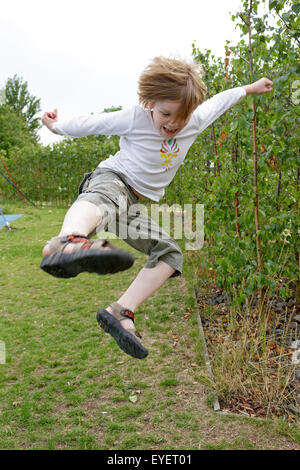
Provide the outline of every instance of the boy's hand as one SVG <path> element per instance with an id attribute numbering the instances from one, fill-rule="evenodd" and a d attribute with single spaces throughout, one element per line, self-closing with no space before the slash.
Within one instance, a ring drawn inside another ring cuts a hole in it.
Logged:
<path id="1" fill-rule="evenodd" d="M 247 95 L 252 94 L 258 94 L 258 95 L 266 93 L 273 91 L 272 84 L 273 86 L 273 82 L 267 78 L 264 77 L 257 81 L 251 84 L 244 86 Z"/>
<path id="2" fill-rule="evenodd" d="M 55 122 L 58 122 L 57 115 L 57 109 L 56 109 L 52 112 L 46 112 L 42 117 L 42 122 L 48 129 L 54 133 L 57 133 L 53 130 L 53 126 Z"/>

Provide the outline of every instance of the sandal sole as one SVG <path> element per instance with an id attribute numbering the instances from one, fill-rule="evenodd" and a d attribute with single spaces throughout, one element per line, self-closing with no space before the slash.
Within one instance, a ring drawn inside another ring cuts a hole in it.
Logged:
<path id="1" fill-rule="evenodd" d="M 103 330 L 111 335 L 122 350 L 129 355 L 135 358 L 141 359 L 145 358 L 148 354 L 147 350 L 140 342 L 137 338 L 126 330 L 121 326 L 119 321 L 115 318 L 105 309 L 100 309 L 97 313 L 96 317 L 97 321 Z"/>
<path id="2" fill-rule="evenodd" d="M 102 275 L 107 274 L 111 274 L 128 269 L 134 264 L 134 257 L 125 251 L 113 249 L 114 250 L 83 250 L 68 254 L 59 252 L 44 257 L 40 265 L 41 269 L 55 277 L 64 278 L 68 278 L 75 277 L 82 272 L 96 273 Z"/>

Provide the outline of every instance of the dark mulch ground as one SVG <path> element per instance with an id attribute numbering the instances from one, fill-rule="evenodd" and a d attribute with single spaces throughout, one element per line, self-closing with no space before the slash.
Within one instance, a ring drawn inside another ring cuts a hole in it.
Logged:
<path id="1" fill-rule="evenodd" d="M 268 357 L 270 361 L 267 368 L 274 377 L 280 361 L 285 361 L 285 367 L 295 369 L 291 375 L 286 392 L 289 397 L 289 403 L 284 405 L 269 404 L 269 409 L 262 405 L 259 395 L 259 389 L 249 390 L 246 396 L 232 396 L 225 401 L 219 398 L 221 409 L 241 414 L 259 417 L 274 416 L 285 416 L 291 421 L 296 421 L 300 416 L 300 309 L 295 300 L 295 293 L 292 288 L 292 295 L 284 300 L 281 296 L 270 297 L 266 303 L 267 318 L 265 332 L 266 343 L 268 350 Z M 242 305 L 240 314 L 235 316 L 235 326 L 232 330 L 231 302 L 226 292 L 222 289 L 212 287 L 208 290 L 196 289 L 196 295 L 209 355 L 213 364 L 213 352 L 216 342 L 221 342 L 230 334 L 235 342 L 240 341 L 240 331 L 244 316 L 247 315 L 249 328 L 249 337 L 259 334 L 257 327 L 258 323 L 258 299 L 253 297 L 249 305 Z M 258 350 L 256 361 L 262 359 Z"/>

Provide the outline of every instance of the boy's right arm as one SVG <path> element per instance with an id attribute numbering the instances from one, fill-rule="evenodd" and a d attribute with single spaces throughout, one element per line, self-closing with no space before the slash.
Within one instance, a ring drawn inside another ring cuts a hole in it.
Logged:
<path id="1" fill-rule="evenodd" d="M 46 112 L 42 117 L 42 123 L 52 132 L 56 134 L 58 133 L 53 129 L 54 124 L 57 122 L 58 122 L 57 115 L 57 109 L 56 109 L 52 112 Z"/>

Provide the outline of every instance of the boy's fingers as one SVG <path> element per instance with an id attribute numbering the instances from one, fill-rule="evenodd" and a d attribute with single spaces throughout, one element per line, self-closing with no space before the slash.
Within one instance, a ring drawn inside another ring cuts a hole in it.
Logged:
<path id="1" fill-rule="evenodd" d="M 44 114 L 44 116 L 49 118 L 51 119 L 55 119 L 57 116 L 57 110 L 52 111 L 54 112 L 48 112 Z"/>
<path id="2" fill-rule="evenodd" d="M 44 118 L 48 118 L 53 119 L 57 118 L 57 109 L 53 110 L 55 111 L 49 112 L 45 112 L 42 117 L 42 119 Z"/>

